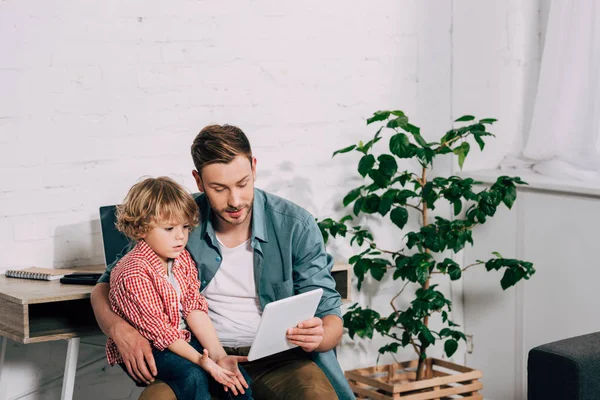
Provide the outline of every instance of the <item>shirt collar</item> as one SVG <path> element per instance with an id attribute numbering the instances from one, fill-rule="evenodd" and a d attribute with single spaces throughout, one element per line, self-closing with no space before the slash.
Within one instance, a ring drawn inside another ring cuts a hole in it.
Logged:
<path id="1" fill-rule="evenodd" d="M 252 237 L 253 241 L 255 238 L 263 242 L 268 242 L 267 229 L 266 231 L 265 208 L 265 195 L 263 191 L 255 188 L 254 191 L 253 212 L 252 219 Z"/>
<path id="2" fill-rule="evenodd" d="M 165 271 L 161 260 L 151 247 L 142 239 L 140 239 L 136 246 L 139 252 L 141 252 L 145 259 L 147 259 L 155 270 L 155 271 L 161 275 L 165 275 Z"/>

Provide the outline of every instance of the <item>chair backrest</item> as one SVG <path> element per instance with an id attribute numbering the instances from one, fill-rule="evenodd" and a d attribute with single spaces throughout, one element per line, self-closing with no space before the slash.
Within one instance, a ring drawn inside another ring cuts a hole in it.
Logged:
<path id="1" fill-rule="evenodd" d="M 130 242 L 129 238 L 116 229 L 115 225 L 116 221 L 116 205 L 101 206 L 99 210 L 103 244 L 106 266 L 114 262 L 119 254 Z"/>

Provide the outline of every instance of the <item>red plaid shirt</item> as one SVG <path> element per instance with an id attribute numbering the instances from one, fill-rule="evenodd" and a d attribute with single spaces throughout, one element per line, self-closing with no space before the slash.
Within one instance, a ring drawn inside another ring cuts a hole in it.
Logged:
<path id="1" fill-rule="evenodd" d="M 179 306 L 181 302 L 184 318 L 193 310 L 207 311 L 207 301 L 199 292 L 200 285 L 196 266 L 186 249 L 173 261 L 172 272 L 181 289 L 181 297 L 179 297 L 173 285 L 169 282 L 162 262 L 144 240 L 140 240 L 134 248 L 122 258 L 112 271 L 110 281 L 109 301 L 114 312 L 134 326 L 155 348 L 162 351 L 178 339 L 190 340 L 192 334 L 187 330 L 179 330 L 180 315 Z M 106 344 L 106 353 L 109 364 L 113 365 L 123 361 L 114 341 L 110 337 Z"/>

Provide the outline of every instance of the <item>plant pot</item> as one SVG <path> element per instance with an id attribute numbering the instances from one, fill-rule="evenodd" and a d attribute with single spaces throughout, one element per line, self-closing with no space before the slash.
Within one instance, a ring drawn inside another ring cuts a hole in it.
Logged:
<path id="1" fill-rule="evenodd" d="M 345 375 L 349 382 L 352 389 L 359 399 L 369 398 L 375 400 L 437 400 L 458 398 L 462 400 L 482 400 L 483 396 L 479 392 L 482 388 L 482 384 L 478 379 L 482 377 L 482 372 L 447 361 L 429 357 L 425 362 L 425 374 L 427 378 L 415 382 L 418 360 L 346 371 Z"/>

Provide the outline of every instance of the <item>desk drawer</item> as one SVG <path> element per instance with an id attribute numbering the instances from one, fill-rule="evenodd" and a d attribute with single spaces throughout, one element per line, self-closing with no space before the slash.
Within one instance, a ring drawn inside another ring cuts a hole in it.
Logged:
<path id="1" fill-rule="evenodd" d="M 78 300 L 60 301 L 48 303 L 28 304 L 28 326 L 26 343 L 30 343 L 44 341 L 60 339 L 66 339 L 77 336 L 83 336 L 97 334 L 101 333 L 95 319 L 89 298 Z"/>
<path id="2" fill-rule="evenodd" d="M 23 333 L 28 329 L 27 323 L 28 317 L 28 310 L 26 305 L 6 301 L 4 302 L 0 302 L 0 329 L 2 336 L 5 336 L 15 341 L 22 342 Z"/>

